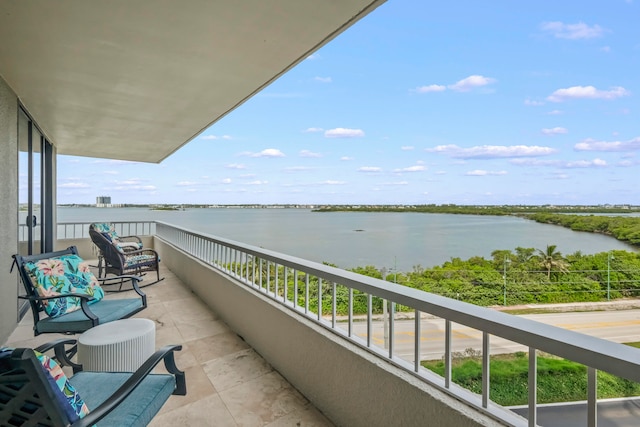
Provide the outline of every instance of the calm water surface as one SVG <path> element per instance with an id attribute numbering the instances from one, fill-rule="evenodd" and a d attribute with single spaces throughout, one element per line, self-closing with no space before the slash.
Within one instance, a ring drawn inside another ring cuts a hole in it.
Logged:
<path id="1" fill-rule="evenodd" d="M 546 225 L 514 217 L 439 214 L 342 212 L 316 213 L 302 209 L 188 209 L 184 211 L 156 211 L 143 208 L 74 208 L 58 207 L 58 222 L 131 221 L 158 220 L 200 232 L 241 242 L 318 262 L 329 262 L 343 268 L 371 265 L 378 267 L 396 268 L 400 271 L 410 271 L 413 266 L 432 267 L 456 257 L 467 259 L 473 256 L 491 257 L 491 252 L 497 249 L 514 249 L 519 246 L 543 249 L 549 244 L 555 244 L 565 256 L 580 250 L 584 255 L 613 250 L 626 250 L 638 252 L 638 249 L 607 236 L 583 232 L 575 232 L 558 226 Z"/>

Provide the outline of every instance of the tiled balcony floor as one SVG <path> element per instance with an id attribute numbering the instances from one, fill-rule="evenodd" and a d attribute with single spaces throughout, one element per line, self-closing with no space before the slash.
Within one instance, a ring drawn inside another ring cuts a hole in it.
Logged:
<path id="1" fill-rule="evenodd" d="M 152 422 L 150 426 L 271 426 L 329 426 L 333 425 L 258 354 L 231 330 L 178 279 L 164 267 L 161 273 L 165 280 L 144 289 L 148 299 L 148 307 L 136 316 L 152 319 L 156 324 L 156 348 L 169 344 L 182 344 L 183 350 L 177 353 L 176 364 L 186 372 L 188 394 L 184 396 L 172 396 Z M 18 347 L 33 347 L 60 337 L 51 333 L 33 337 L 31 313 L 29 312 L 8 340 L 7 345 Z M 128 292 L 108 294 L 108 298 L 127 297 Z"/>

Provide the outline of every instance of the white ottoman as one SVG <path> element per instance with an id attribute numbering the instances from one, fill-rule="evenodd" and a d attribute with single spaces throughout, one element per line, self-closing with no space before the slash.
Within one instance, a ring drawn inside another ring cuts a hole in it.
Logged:
<path id="1" fill-rule="evenodd" d="M 94 327 L 81 334 L 78 340 L 78 363 L 82 364 L 84 371 L 134 372 L 155 350 L 155 322 L 148 319 L 134 318 L 114 321 Z"/>

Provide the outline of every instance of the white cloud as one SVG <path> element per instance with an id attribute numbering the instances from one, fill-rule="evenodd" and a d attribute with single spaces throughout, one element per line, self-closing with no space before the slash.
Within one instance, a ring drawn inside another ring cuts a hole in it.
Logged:
<path id="1" fill-rule="evenodd" d="M 128 180 L 122 181 L 117 182 L 117 185 L 112 189 L 119 191 L 145 191 L 154 192 L 157 188 L 153 185 L 142 185 L 140 179 L 136 178 Z"/>
<path id="2" fill-rule="evenodd" d="M 325 129 L 314 127 L 310 127 L 303 131 L 306 133 L 316 133 L 321 132 Z"/>
<path id="3" fill-rule="evenodd" d="M 199 184 L 197 182 L 189 181 L 181 181 L 176 184 L 178 186 L 191 186 Z"/>
<path id="4" fill-rule="evenodd" d="M 313 78 L 315 79 L 313 80 L 323 83 L 330 83 L 332 82 L 332 78 L 330 77 L 321 77 L 317 76 Z"/>
<path id="5" fill-rule="evenodd" d="M 556 127 L 552 128 L 542 128 L 541 132 L 546 135 L 550 135 L 567 134 L 568 132 L 569 131 L 565 128 L 561 127 Z"/>
<path id="6" fill-rule="evenodd" d="M 302 150 L 299 152 L 299 156 L 302 157 L 315 158 L 319 158 L 323 157 L 322 154 L 313 152 L 308 150 Z"/>
<path id="7" fill-rule="evenodd" d="M 498 176 L 505 175 L 508 173 L 505 171 L 497 171 L 477 170 L 471 170 L 473 171 L 469 171 L 464 175 L 471 176 Z"/>
<path id="8" fill-rule="evenodd" d="M 229 178 L 226 178 L 222 180 L 222 183 L 225 184 L 229 184 L 233 181 Z"/>
<path id="9" fill-rule="evenodd" d="M 229 135 L 224 135 L 220 136 L 214 135 L 206 135 L 201 137 L 204 140 L 217 140 L 221 139 L 226 140 L 230 140 L 233 138 Z"/>
<path id="10" fill-rule="evenodd" d="M 70 183 L 59 184 L 58 187 L 61 188 L 90 188 L 90 185 L 86 184 L 87 183 L 75 182 L 68 182 Z"/>
<path id="11" fill-rule="evenodd" d="M 568 162 L 563 166 L 566 168 L 584 168 L 599 167 L 603 167 L 607 166 L 607 161 L 597 158 L 591 161 L 585 160 L 580 160 Z"/>
<path id="12" fill-rule="evenodd" d="M 415 147 L 413 146 L 403 146 L 402 145 L 401 150 L 405 151 L 409 151 L 414 150 Z"/>
<path id="13" fill-rule="evenodd" d="M 524 104 L 528 106 L 540 106 L 544 105 L 544 102 L 535 100 L 525 99 Z"/>
<path id="14" fill-rule="evenodd" d="M 396 182 L 390 182 L 382 183 L 379 185 L 390 186 L 404 186 L 409 184 L 409 182 L 407 181 L 398 181 Z"/>
<path id="15" fill-rule="evenodd" d="M 285 157 L 284 153 L 277 149 L 271 148 L 267 149 L 265 149 L 257 153 L 249 153 L 247 154 L 251 157 L 268 157 L 272 158 L 279 157 Z"/>
<path id="16" fill-rule="evenodd" d="M 257 181 L 252 181 L 247 183 L 247 185 L 264 185 L 268 184 L 268 181 L 267 181 L 255 180 Z"/>
<path id="17" fill-rule="evenodd" d="M 625 96 L 627 96 L 631 93 L 621 86 L 613 87 L 609 90 L 600 90 L 592 86 L 575 86 L 567 88 L 559 89 L 546 98 L 549 102 L 563 102 L 572 99 L 602 99 L 609 100 L 619 98 Z"/>
<path id="18" fill-rule="evenodd" d="M 462 92 L 466 92 L 478 87 L 482 87 L 496 82 L 496 80 L 492 78 L 486 77 L 479 75 L 472 75 L 459 81 L 452 85 L 447 86 L 452 90 Z"/>
<path id="19" fill-rule="evenodd" d="M 244 169 L 247 167 L 243 164 L 233 163 L 229 164 L 228 163 L 225 167 L 229 169 Z"/>
<path id="20" fill-rule="evenodd" d="M 324 136 L 327 138 L 355 138 L 364 137 L 364 131 L 360 129 L 340 128 L 329 129 L 329 130 L 325 131 Z"/>
<path id="21" fill-rule="evenodd" d="M 592 139 L 588 139 L 578 143 L 573 147 L 577 151 L 592 151 L 615 152 L 623 152 L 640 150 L 640 136 L 627 141 L 614 141 L 610 142 L 604 141 L 597 141 Z"/>
<path id="22" fill-rule="evenodd" d="M 292 172 L 305 171 L 313 169 L 313 168 L 302 166 L 294 166 L 290 167 L 287 167 L 283 169 L 284 171 L 288 172 Z"/>
<path id="23" fill-rule="evenodd" d="M 540 25 L 540 29 L 544 32 L 549 33 L 556 38 L 573 40 L 597 38 L 604 36 L 605 30 L 598 25 L 590 26 L 582 22 L 575 24 L 568 24 L 558 21 L 554 21 L 552 22 L 544 22 Z"/>
<path id="24" fill-rule="evenodd" d="M 463 159 L 482 158 L 486 159 L 495 158 L 524 157 L 532 157 L 549 155 L 558 151 L 550 147 L 517 145 L 515 146 L 495 146 L 487 145 L 464 148 L 454 145 L 441 145 L 430 149 L 426 149 L 426 151 L 450 155 L 451 157 Z"/>
<path id="25" fill-rule="evenodd" d="M 408 167 L 395 169 L 394 172 L 416 172 L 425 171 L 426 169 L 426 167 L 422 165 L 416 165 Z"/>
<path id="26" fill-rule="evenodd" d="M 103 174 L 108 175 L 118 175 L 119 173 L 118 171 L 110 170 L 106 170 L 102 172 Z"/>
<path id="27" fill-rule="evenodd" d="M 637 161 L 627 160 L 626 159 L 618 162 L 618 166 L 625 167 L 629 167 L 634 166 L 639 163 Z"/>
<path id="28" fill-rule="evenodd" d="M 361 167 L 357 171 L 359 172 L 370 172 L 374 173 L 381 172 L 382 170 L 380 167 L 367 166 Z"/>
<path id="29" fill-rule="evenodd" d="M 546 113 L 549 115 L 560 115 L 564 114 L 564 112 L 560 110 L 553 110 Z"/>
<path id="30" fill-rule="evenodd" d="M 347 156 L 343 156 L 339 159 L 342 161 L 350 161 L 355 159 L 352 157 Z"/>
<path id="31" fill-rule="evenodd" d="M 518 158 L 509 160 L 509 164 L 510 163 L 514 165 L 527 166 L 561 166 L 561 162 L 557 160 L 544 160 L 528 158 L 526 159 L 522 158 Z"/>
<path id="32" fill-rule="evenodd" d="M 319 183 L 319 184 L 324 185 L 343 185 L 347 183 L 344 181 L 331 180 L 327 180 Z"/>
<path id="33" fill-rule="evenodd" d="M 416 88 L 414 92 L 420 93 L 441 92 L 446 90 L 446 86 L 442 85 L 432 84 L 431 85 L 421 86 Z"/>
<path id="34" fill-rule="evenodd" d="M 513 159 L 508 162 L 514 165 L 530 167 L 534 166 L 545 167 L 554 167 L 566 169 L 598 167 L 604 167 L 608 165 L 606 161 L 598 158 L 591 160 L 577 160 L 564 162 L 559 160 L 550 160 L 528 159 Z"/>

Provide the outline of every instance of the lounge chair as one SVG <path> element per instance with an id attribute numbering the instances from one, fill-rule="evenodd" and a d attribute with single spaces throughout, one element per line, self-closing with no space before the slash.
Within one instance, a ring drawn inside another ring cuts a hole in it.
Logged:
<path id="1" fill-rule="evenodd" d="M 89 234 L 92 241 L 98 248 L 100 252 L 101 260 L 99 264 L 100 270 L 105 272 L 105 278 L 107 274 L 114 274 L 118 276 L 135 275 L 142 275 L 147 272 L 155 270 L 157 277 L 155 281 L 141 286 L 142 287 L 154 284 L 164 279 L 160 277 L 159 270 L 159 256 L 155 250 L 142 248 L 135 249 L 128 246 L 123 246 L 121 239 L 115 239 L 105 232 L 101 232 L 99 227 L 92 224 L 89 229 Z"/>
<path id="2" fill-rule="evenodd" d="M 122 236 L 118 235 L 113 224 L 105 222 L 95 222 L 90 225 L 89 230 L 93 230 L 102 234 L 110 242 L 117 246 L 122 252 L 129 252 L 135 250 L 143 249 L 143 244 L 142 239 L 138 236 L 133 235 L 127 236 Z M 98 277 L 103 277 L 103 267 L 104 259 L 100 250 L 99 252 Z"/>
<path id="3" fill-rule="evenodd" d="M 97 279 L 89 269 L 88 264 L 79 257 L 75 245 L 64 250 L 29 256 L 13 255 L 14 263 L 18 269 L 26 294 L 18 297 L 29 301 L 33 317 L 33 329 L 36 336 L 43 333 L 81 333 L 99 324 L 130 317 L 147 307 L 146 295 L 139 288 L 138 283 L 142 278 L 132 275 Z M 136 298 L 120 299 L 103 299 L 104 293 L 101 285 L 126 281 L 130 281 L 136 294 Z"/>
<path id="4" fill-rule="evenodd" d="M 180 345 L 166 346 L 154 353 L 134 372 L 86 372 L 76 365 L 77 371 L 68 378 L 61 368 L 71 362 L 66 357 L 65 345 L 75 346 L 75 340 L 59 340 L 33 350 L 29 348 L 0 348 L 0 425 L 23 425 L 84 427 L 92 425 L 122 427 L 145 426 L 151 421 L 171 395 L 187 395 L 185 374 L 175 366 L 174 351 L 182 350 Z M 160 361 L 164 361 L 167 373 L 151 373 Z M 51 349 L 55 350 L 56 357 L 50 357 L 43 353 Z"/>

